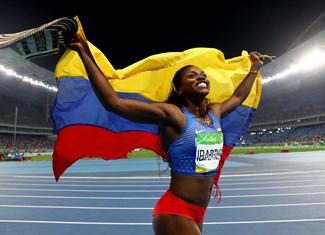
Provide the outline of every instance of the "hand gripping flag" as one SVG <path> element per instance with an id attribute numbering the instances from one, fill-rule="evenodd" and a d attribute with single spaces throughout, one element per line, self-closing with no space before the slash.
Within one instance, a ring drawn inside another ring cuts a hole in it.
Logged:
<path id="1" fill-rule="evenodd" d="M 107 160 L 118 159 L 124 157 L 131 151 L 137 148 L 143 148 L 151 150 L 164 157 L 158 126 L 150 124 L 141 124 L 132 122 L 104 109 L 92 89 L 86 72 L 81 60 L 75 51 L 67 49 L 57 64 L 55 71 L 55 75 L 57 82 L 58 90 L 52 112 L 52 116 L 58 136 L 53 153 L 53 170 L 56 182 L 69 166 L 78 160 L 85 157 L 97 157 Z M 189 49 L 181 52 L 171 52 L 152 55 L 122 69 L 115 69 L 100 50 L 87 40 L 79 18 L 76 16 L 72 18 L 65 17 L 44 25 L 36 30 L 28 30 L 19 35 L 18 40 L 16 34 L 10 35 L 2 35 L 2 42 L 4 46 L 14 43 L 23 48 L 21 44 L 21 38 L 29 45 L 22 53 L 25 57 L 31 57 L 46 53 L 37 51 L 32 54 L 28 54 L 35 43 L 35 33 L 39 34 L 51 29 L 59 30 L 59 36 L 64 38 L 65 33 L 73 33 L 76 24 L 77 33 L 82 36 L 89 46 L 97 64 L 103 73 L 108 77 L 111 84 L 120 97 L 139 100 L 150 103 L 165 101 L 172 89 L 172 79 L 176 71 L 186 65 L 194 65 L 200 67 L 208 76 L 211 86 L 211 91 L 207 98 L 214 102 L 222 102 L 232 95 L 235 89 L 247 75 L 251 67 L 248 51 L 243 50 L 240 56 L 225 60 L 224 54 L 219 49 L 202 47 Z M 220 120 L 224 135 L 224 149 L 215 179 L 215 185 L 217 186 L 223 164 L 240 138 L 247 130 L 252 122 L 261 97 L 262 85 L 262 77 L 259 72 L 249 95 L 242 105 L 226 117 Z M 62 45 L 65 40 L 61 40 Z"/>

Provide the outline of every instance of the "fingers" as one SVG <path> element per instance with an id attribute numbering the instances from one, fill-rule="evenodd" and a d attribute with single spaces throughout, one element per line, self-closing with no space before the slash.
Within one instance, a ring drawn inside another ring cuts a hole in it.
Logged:
<path id="1" fill-rule="evenodd" d="M 254 51 L 255 52 L 251 52 L 250 55 L 254 55 L 260 58 L 263 58 L 262 54 L 260 52 Z"/>
<path id="2" fill-rule="evenodd" d="M 250 53 L 251 58 L 254 60 L 258 60 L 262 62 L 263 62 L 264 58 L 262 54 L 260 52 L 254 51 Z"/>
<path id="3" fill-rule="evenodd" d="M 275 62 L 275 60 L 276 56 L 272 56 L 265 54 L 261 54 L 260 52 L 254 51 L 250 53 L 251 56 L 255 56 L 253 55 L 257 56 L 260 61 L 264 61 L 265 58 L 269 59 L 274 62 Z"/>

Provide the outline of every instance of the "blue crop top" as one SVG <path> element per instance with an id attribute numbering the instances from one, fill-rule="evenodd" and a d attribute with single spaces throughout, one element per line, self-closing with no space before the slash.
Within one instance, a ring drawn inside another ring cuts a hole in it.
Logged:
<path id="1" fill-rule="evenodd" d="M 216 155 L 215 160 L 216 167 L 209 172 L 199 173 L 196 172 L 196 159 L 199 154 L 197 150 L 197 141 L 198 135 L 214 133 L 222 137 L 221 127 L 219 122 L 217 118 L 213 114 L 209 112 L 209 115 L 214 123 L 208 126 L 201 123 L 184 107 L 181 107 L 182 110 L 186 116 L 186 124 L 184 129 L 180 135 L 178 139 L 171 143 L 168 148 L 169 164 L 170 169 L 171 167 L 171 172 L 178 174 L 184 175 L 197 176 L 214 176 L 218 167 L 218 164 L 222 150 L 223 142 L 223 137 L 219 145 L 213 145 L 215 150 L 212 152 Z"/>

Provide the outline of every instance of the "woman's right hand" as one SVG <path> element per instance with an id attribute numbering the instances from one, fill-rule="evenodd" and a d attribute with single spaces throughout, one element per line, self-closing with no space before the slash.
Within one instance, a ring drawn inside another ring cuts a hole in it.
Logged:
<path id="1" fill-rule="evenodd" d="M 92 54 L 88 45 L 84 40 L 79 34 L 76 34 L 67 39 L 67 47 L 72 50 L 78 52 L 78 53 L 80 56 L 83 52 L 87 54 L 92 57 Z"/>

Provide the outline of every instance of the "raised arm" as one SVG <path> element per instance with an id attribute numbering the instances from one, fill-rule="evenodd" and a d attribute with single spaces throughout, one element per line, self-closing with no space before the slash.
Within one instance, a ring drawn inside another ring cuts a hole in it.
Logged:
<path id="1" fill-rule="evenodd" d="M 123 117 L 132 121 L 146 123 L 158 123 L 162 120 L 166 120 L 168 116 L 166 107 L 169 107 L 165 104 L 160 103 L 154 104 L 150 104 L 143 102 L 135 100 L 127 99 L 121 99 L 116 93 L 112 86 L 110 85 L 109 80 L 101 71 L 97 65 L 88 45 L 82 38 L 80 35 L 76 34 L 74 37 L 69 40 L 68 47 L 72 50 L 76 51 L 79 55 L 84 65 L 90 81 L 95 93 L 106 110 L 114 112 L 119 115 Z"/>
<path id="2" fill-rule="evenodd" d="M 263 64 L 263 59 L 261 54 L 257 52 L 251 52 L 250 54 L 250 58 L 252 62 L 252 66 L 250 71 L 238 87 L 237 87 L 232 96 L 221 104 L 221 109 L 220 111 L 221 117 L 226 115 L 230 112 L 234 110 L 243 103 L 248 96 L 250 92 L 258 73 Z"/>

